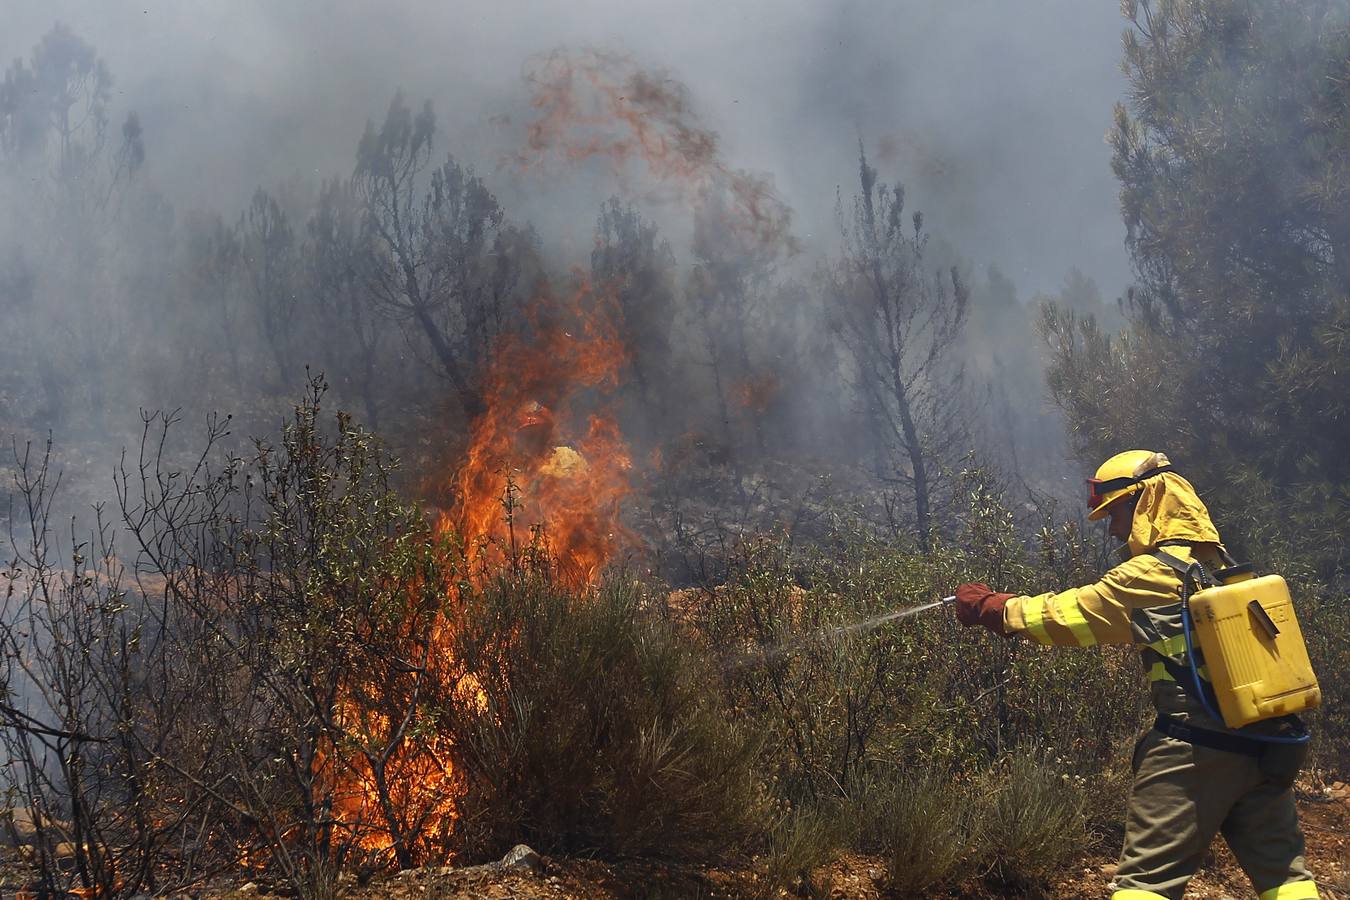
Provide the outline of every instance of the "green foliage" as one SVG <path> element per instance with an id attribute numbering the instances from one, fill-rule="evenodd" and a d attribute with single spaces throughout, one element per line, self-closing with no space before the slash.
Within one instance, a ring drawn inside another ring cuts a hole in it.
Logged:
<path id="1" fill-rule="evenodd" d="M 980 857 L 976 798 L 970 780 L 957 779 L 950 770 L 925 767 L 911 770 L 882 769 L 858 783 L 850 793 L 849 804 L 855 830 L 854 838 L 858 848 L 879 853 L 886 861 L 889 888 L 901 896 L 918 896 L 936 886 L 960 882 L 968 872 L 967 863 Z"/>
<path id="2" fill-rule="evenodd" d="M 886 613 L 941 597 L 962 580 L 982 580 L 997 589 L 1031 593 L 1091 581 L 1099 574 L 1092 548 L 1072 529 L 1042 532 L 1038 555 L 1021 543 L 1013 517 L 979 472 L 963 476 L 964 529 L 953 544 L 938 545 L 928 554 L 892 545 L 841 525 L 827 547 L 792 552 L 782 543 L 764 540 L 743 544 L 727 584 L 705 593 L 696 609 L 697 630 L 725 660 L 725 683 L 732 708 L 759 721 L 775 754 L 774 769 L 788 790 L 815 797 L 836 793 L 873 760 L 959 762 L 999 753 L 1035 736 L 1053 736 L 1057 746 L 1090 759 L 1106 756 L 1140 719 L 1142 698 L 1137 664 L 1127 650 L 1112 648 L 1046 650 L 1023 642 L 995 640 L 957 626 L 949 611 L 938 608 L 911 618 L 876 623 Z"/>
<path id="3" fill-rule="evenodd" d="M 1231 551 L 1267 571 L 1280 571 L 1300 586 L 1297 597 L 1328 699 L 1323 751 L 1343 769 L 1350 749 L 1334 702 L 1348 671 L 1334 636 L 1346 617 L 1344 594 L 1350 579 L 1342 550 L 1350 536 L 1350 465 L 1345 354 L 1350 290 L 1350 222 L 1344 197 L 1350 188 L 1350 124 L 1345 86 L 1350 64 L 1350 8 L 1343 3 L 1191 1 L 1126 4 L 1125 70 L 1130 82 L 1130 102 L 1117 108 L 1111 141 L 1130 248 L 1140 283 L 1130 298 L 1128 327 L 1111 338 L 1093 320 L 1051 306 L 1043 310 L 1041 328 L 1052 349 L 1049 388 L 1067 413 L 1081 459 L 1090 467 L 1124 448 L 1145 447 L 1165 451 L 1202 492 Z"/>
<path id="4" fill-rule="evenodd" d="M 1315 734 L 1311 764 L 1343 778 L 1350 769 L 1350 639 L 1350 606 L 1343 597 L 1310 591 L 1300 594 L 1299 618 L 1319 680 L 1322 693 L 1322 707 L 1309 717 Z"/>
<path id="5" fill-rule="evenodd" d="M 1064 772 L 1058 759 L 1048 759 L 1029 745 L 1007 757 L 1001 770 L 994 770 L 986 776 L 985 802 L 979 806 L 980 828 L 985 851 L 998 880 L 1015 883 L 1045 876 L 1080 852 L 1085 842 L 1082 790 L 1086 779 Z"/>
<path id="6" fill-rule="evenodd" d="M 767 796 L 755 769 L 757 737 L 724 713 L 706 669 L 668 623 L 656 616 L 651 599 L 632 583 L 615 578 L 597 592 L 571 590 L 553 577 L 547 561 L 535 556 L 500 573 L 480 588 L 461 584 L 459 609 L 448 649 L 459 686 L 448 706 L 444 724 L 454 736 L 455 769 L 464 782 L 460 841 L 469 857 L 493 857 L 521 839 L 546 850 L 675 858 L 719 854 L 764 827 Z"/>
<path id="7" fill-rule="evenodd" d="M 1061 313 L 1043 322 L 1056 356 L 1050 385 L 1074 426 L 1079 447 L 1093 463 L 1127 446 L 1165 449 L 1207 495 L 1230 541 L 1240 547 L 1264 547 L 1262 530 L 1274 529 L 1296 542 L 1325 578 L 1341 578 L 1336 548 L 1346 540 L 1347 418 L 1333 414 L 1344 398 L 1343 324 L 1350 283 L 1350 220 L 1345 214 L 1350 138 L 1342 86 L 1350 50 L 1350 11 L 1344 4 L 1197 0 L 1182 3 L 1132 4 L 1125 53 L 1132 102 L 1118 108 L 1111 138 L 1131 250 L 1142 285 L 1133 298 L 1130 328 L 1115 342 Z"/>
<path id="8" fill-rule="evenodd" d="M 862 533 L 840 534 L 831 551 L 807 552 L 795 559 L 779 541 L 763 540 L 746 543 L 734 563 L 736 575 L 728 584 L 706 595 L 696 611 L 698 634 L 708 642 L 710 651 L 724 656 L 725 683 L 732 709 L 757 721 L 773 751 L 771 771 L 780 776 L 789 795 L 817 797 L 834 793 L 875 753 L 898 752 L 908 744 L 902 723 L 907 715 L 924 716 L 922 699 L 943 667 L 934 664 L 938 649 L 927 639 L 940 612 L 927 621 L 909 621 L 902 627 L 854 628 L 907 602 L 918 602 L 934 593 L 929 561 L 916 551 L 904 556 Z"/>
<path id="9" fill-rule="evenodd" d="M 727 703 L 765 736 L 761 764 L 799 817 L 784 844 L 803 859 L 812 815 L 838 819 L 852 848 L 885 854 L 896 891 L 913 892 L 986 870 L 1006 882 L 1040 878 L 1047 869 L 1023 858 L 1040 853 L 1049 868 L 1084 844 L 1077 836 L 1119 817 L 1122 767 L 1146 701 L 1136 655 L 1128 648 L 1048 649 L 959 627 L 945 608 L 886 622 L 883 615 L 942 596 L 959 580 L 983 580 L 997 589 L 1031 593 L 1091 581 L 1102 571 L 1101 550 L 1071 527 L 1046 527 L 1029 547 L 1001 495 L 978 470 L 960 476 L 961 531 L 927 553 L 876 539 L 841 522 L 826 546 L 802 550 L 765 538 L 741 544 L 726 584 L 699 593 L 693 612 L 695 636 L 721 657 Z M 1053 746 L 1060 758 L 1052 763 L 1032 748 Z M 1051 834 L 1071 835 L 1050 853 Z"/>

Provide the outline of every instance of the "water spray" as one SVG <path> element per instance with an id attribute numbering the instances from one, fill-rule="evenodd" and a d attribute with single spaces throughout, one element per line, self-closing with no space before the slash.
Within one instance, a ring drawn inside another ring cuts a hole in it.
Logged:
<path id="1" fill-rule="evenodd" d="M 916 606 L 885 613 L 860 622 L 825 631 L 817 636 L 817 640 L 844 634 L 849 634 L 872 630 L 881 625 L 894 620 L 906 618 L 955 601 L 955 595 Z"/>
<path id="2" fill-rule="evenodd" d="M 910 617 L 955 602 L 955 595 L 938 600 L 877 615 L 865 620 L 833 628 L 820 630 L 809 637 L 791 644 L 773 647 L 729 661 L 723 668 L 729 671 L 753 664 L 765 663 L 802 650 L 809 646 L 840 636 L 856 634 L 873 630 L 886 623 Z"/>

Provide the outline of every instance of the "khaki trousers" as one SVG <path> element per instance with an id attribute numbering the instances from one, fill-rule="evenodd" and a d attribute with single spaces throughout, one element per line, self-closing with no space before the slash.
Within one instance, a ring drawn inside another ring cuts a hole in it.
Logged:
<path id="1" fill-rule="evenodd" d="M 1193 745 L 1150 730 L 1138 741 L 1133 758 L 1134 781 L 1127 814 L 1125 841 L 1114 883 L 1118 900 L 1141 900 L 1150 896 L 1180 900 L 1216 834 L 1221 833 L 1262 900 L 1300 900 L 1318 896 L 1305 863 L 1303 835 L 1299 826 L 1292 788 L 1263 774 L 1256 757 Z"/>

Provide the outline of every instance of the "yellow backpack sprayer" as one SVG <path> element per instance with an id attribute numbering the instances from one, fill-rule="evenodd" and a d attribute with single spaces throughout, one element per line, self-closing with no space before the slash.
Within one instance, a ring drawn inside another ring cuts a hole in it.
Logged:
<path id="1" fill-rule="evenodd" d="M 1208 713 L 1233 730 L 1264 720 L 1294 715 L 1319 706 L 1321 695 L 1285 580 L 1279 575 L 1254 576 L 1251 565 L 1230 566 L 1210 576 L 1199 563 L 1188 563 L 1162 550 L 1152 555 L 1178 572 L 1182 578 L 1181 612 L 1189 672 L 1185 678 Z M 1305 730 L 1293 736 L 1271 736 L 1243 732 L 1242 736 L 1271 743 L 1305 743 L 1310 737 Z M 1198 643 L 1208 672 L 1208 684 L 1201 676 L 1193 643 Z"/>

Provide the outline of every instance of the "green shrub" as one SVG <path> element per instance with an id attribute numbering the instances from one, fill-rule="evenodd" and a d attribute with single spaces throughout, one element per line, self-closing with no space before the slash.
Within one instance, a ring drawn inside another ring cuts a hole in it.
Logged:
<path id="1" fill-rule="evenodd" d="M 547 566 L 537 560 L 509 568 L 480 589 L 462 585 L 459 617 L 449 647 L 459 685 L 447 713 L 446 729 L 454 736 L 455 769 L 464 782 L 458 837 L 466 857 L 492 857 L 521 840 L 546 851 L 671 858 L 713 856 L 739 846 L 766 826 L 767 797 L 754 768 L 759 745 L 725 713 L 700 661 L 636 586 L 617 578 L 596 592 L 571 590 L 552 577 Z"/>
<path id="2" fill-rule="evenodd" d="M 812 872 L 831 862 L 844 842 L 844 827 L 836 809 L 817 805 L 806 805 L 787 812 L 773 825 L 767 837 L 766 872 L 762 897 L 778 897 L 783 890 L 794 891 L 800 886 L 812 896 L 828 894 L 828 885 L 819 884 Z"/>
<path id="3" fill-rule="evenodd" d="M 951 593 L 958 581 L 982 580 L 998 589 L 1030 593 L 1087 583 L 1100 575 L 1098 552 L 1075 528 L 1044 529 L 1030 548 L 1000 499 L 975 473 L 968 473 L 966 525 L 953 544 L 936 541 L 928 552 L 878 539 L 859 527 L 839 526 L 823 546 L 794 550 L 786 542 L 763 538 L 741 543 L 727 566 L 729 581 L 704 591 L 695 610 L 695 631 L 713 653 L 727 660 L 723 683 L 730 705 L 762 729 L 770 756 L 763 763 L 787 792 L 827 798 L 878 761 L 907 768 L 918 763 L 958 768 L 985 762 L 1029 741 L 1053 745 L 1083 773 L 1127 750 L 1148 701 L 1133 648 L 1042 648 L 1024 640 L 1002 641 L 979 629 L 961 628 L 947 608 L 869 626 L 877 617 Z"/>
<path id="4" fill-rule="evenodd" d="M 764 538 L 743 544 L 732 564 L 733 579 L 705 593 L 694 611 L 693 631 L 713 656 L 724 659 L 722 683 L 732 709 L 754 721 L 765 737 L 765 769 L 777 776 L 784 796 L 825 798 L 835 796 L 875 759 L 949 752 L 952 742 L 934 738 L 952 727 L 939 694 L 950 667 L 942 634 L 949 613 L 936 609 L 927 616 L 869 627 L 869 622 L 893 610 L 936 595 L 928 557 L 901 550 L 857 532 L 841 532 L 829 547 L 793 553 L 785 543 Z"/>
<path id="5" fill-rule="evenodd" d="M 1335 596 L 1328 590 L 1317 590 L 1310 585 L 1291 583 L 1295 605 L 1322 693 L 1321 707 L 1305 717 L 1314 733 L 1312 765 L 1339 779 L 1350 777 L 1350 639 L 1350 603 L 1342 596 Z"/>
<path id="6" fill-rule="evenodd" d="M 984 800 L 978 811 L 983 844 L 995 881 L 1007 884 L 1016 884 L 1044 877 L 1082 851 L 1086 837 L 1083 792 L 1086 779 L 1064 771 L 1061 761 L 1048 759 L 1035 751 L 1023 750 L 1006 758 L 1003 765 L 985 775 Z"/>
<path id="7" fill-rule="evenodd" d="M 957 882 L 966 873 L 965 862 L 978 855 L 980 836 L 974 814 L 976 805 L 968 781 L 962 781 L 947 771 L 926 768 L 885 777 L 872 775 L 856 787 L 851 805 L 859 848 L 880 854 L 886 861 L 889 888 L 901 896 L 920 896 L 932 888 Z"/>

